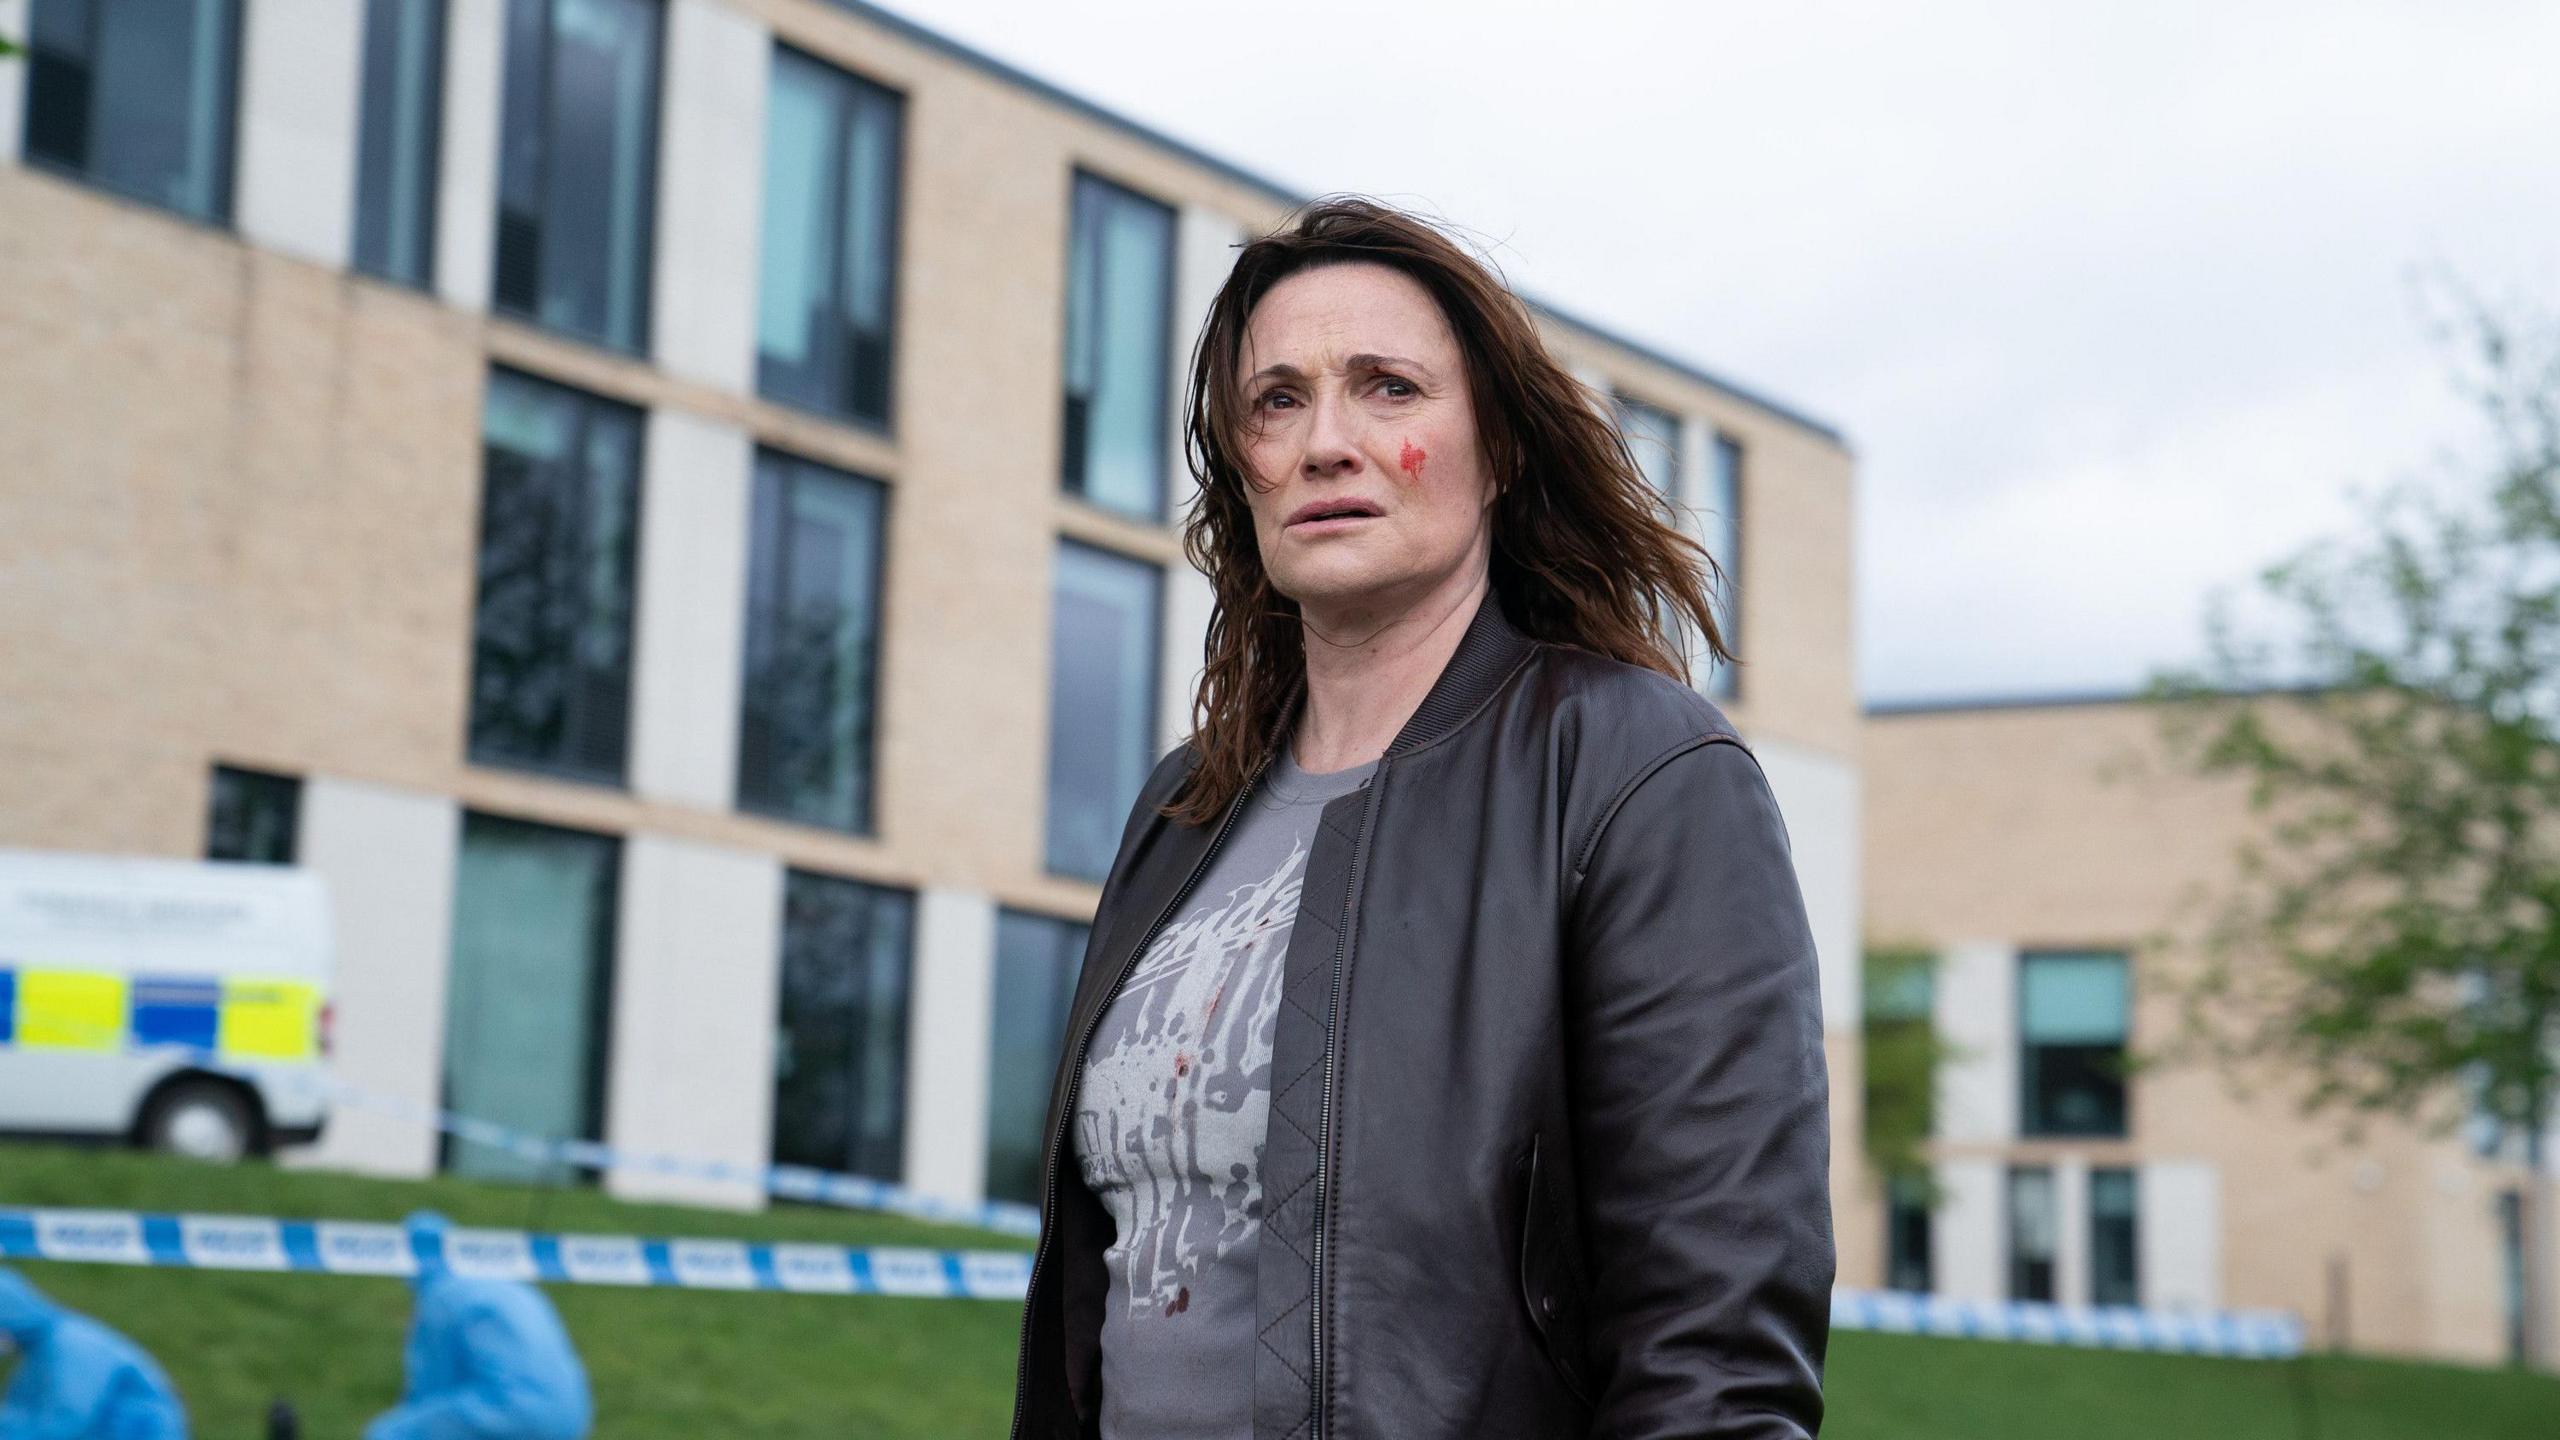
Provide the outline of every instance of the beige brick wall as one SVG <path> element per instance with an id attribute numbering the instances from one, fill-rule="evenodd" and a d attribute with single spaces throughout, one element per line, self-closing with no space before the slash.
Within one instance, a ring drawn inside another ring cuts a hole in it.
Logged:
<path id="1" fill-rule="evenodd" d="M 2234 847 L 2258 830 L 2241 784 L 2177 774 L 2159 742 L 2157 712 L 2136 702 L 1879 714 L 1866 723 L 1866 927 L 1872 942 L 1994 940 L 2021 946 L 2140 947 L 2147 936 L 2164 936 L 2135 960 L 2134 1047 L 2157 1051 L 2179 1030 L 2173 978 L 2212 897 L 2228 886 Z M 2190 1061 L 2138 1074 L 2130 1095 L 2132 1138 L 2120 1142 L 2024 1142 L 2006 1146 L 1942 1146 L 1942 1153 L 2041 1163 L 2069 1153 L 2104 1166 L 2170 1158 L 2208 1161 L 2221 1172 L 2224 1296 L 2229 1305 L 2286 1307 L 2302 1314 L 2319 1340 L 2339 1321 L 2355 1347 L 2487 1361 L 2504 1355 L 2494 1196 L 2514 1173 L 2474 1159 L 2459 1141 L 2387 1119 L 2368 1124 L 2360 1144 L 2343 1139 L 2341 1120 L 2297 1114 L 2299 1079 L 2261 1069 L 2238 1075 Z M 2331 1267 L 2344 1266 L 2344 1307 L 2332 1306 Z M 2143 1215 L 2142 1224 L 2177 1224 L 2180 1217 Z"/>

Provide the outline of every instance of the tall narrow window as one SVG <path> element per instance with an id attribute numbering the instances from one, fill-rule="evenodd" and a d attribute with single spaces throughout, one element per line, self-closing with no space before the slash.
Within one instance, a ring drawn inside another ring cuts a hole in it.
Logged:
<path id="1" fill-rule="evenodd" d="M 1053 600 L 1046 855 L 1050 871 L 1098 882 L 1107 876 L 1128 811 L 1152 766 L 1155 742 L 1161 576 L 1155 567 L 1070 541 L 1060 544 Z"/>
<path id="2" fill-rule="evenodd" d="M 491 375 L 484 413 L 484 472 L 469 740 L 474 762 L 547 771 L 608 784 L 620 784 L 626 751 L 641 420 L 639 411 L 511 371 Z"/>
<path id="3" fill-rule="evenodd" d="M 2049 1168 L 2019 1168 L 2008 1171 L 2009 1299 L 2048 1302 L 2055 1300 L 2055 1261 L 2058 1232 L 2054 1175 Z"/>
<path id="4" fill-rule="evenodd" d="M 1914 1293 L 1930 1293 L 1934 1288 L 1930 1179 L 1924 1173 L 1892 1176 L 1887 1186 L 1887 1288 Z"/>
<path id="5" fill-rule="evenodd" d="M 2032 1136 L 2124 1136 L 2127 1132 L 2125 1061 L 2130 1000 L 2125 956 L 2119 953 L 2029 952 L 2020 957 L 2021 1134 Z"/>
<path id="6" fill-rule="evenodd" d="M 465 817 L 455 883 L 452 961 L 447 986 L 442 1103 L 462 1115 L 546 1139 L 599 1139 L 603 1131 L 619 847 L 608 837 L 474 814 Z M 450 1135 L 444 1142 L 443 1166 L 459 1175 L 562 1184 L 576 1177 L 572 1168 Z"/>
<path id="7" fill-rule="evenodd" d="M 772 1156 L 775 1162 L 857 1173 L 894 1181 L 901 1177 L 907 1029 L 913 901 L 910 895 L 835 877 L 792 872 L 787 879 L 777 1028 Z"/>
<path id="8" fill-rule="evenodd" d="M 646 347 L 662 16 L 658 0 L 508 0 L 494 301 L 500 309 L 576 337 L 635 353 Z"/>
<path id="9" fill-rule="evenodd" d="M 353 263 L 357 269 L 390 281 L 423 288 L 432 281 L 446 0 L 368 0 L 365 21 Z"/>
<path id="10" fill-rule="evenodd" d="M 24 151 L 30 160 L 115 192 L 218 225 L 229 220 L 235 144 L 240 16 L 238 0 L 36 0 L 29 33 Z"/>
<path id="11" fill-rule="evenodd" d="M 787 48 L 774 50 L 769 104 L 758 338 L 758 387 L 770 399 L 886 427 L 889 421 L 893 362 L 892 320 L 897 238 L 901 101 L 896 94 Z"/>
<path id="12" fill-rule="evenodd" d="M 989 1196 L 1038 1205 L 1047 1103 L 1065 1042 L 1065 1030 L 1089 934 L 1085 924 L 1004 910 L 998 914 L 988 1093 L 986 1186 Z"/>
<path id="13" fill-rule="evenodd" d="M 1063 488 L 1102 507 L 1150 520 L 1164 515 L 1174 217 L 1171 209 L 1090 175 L 1078 173 L 1073 185 L 1066 335 L 1063 455 Z"/>
<path id="14" fill-rule="evenodd" d="M 1614 398 L 1620 428 L 1645 475 L 1657 491 L 1677 503 L 1681 500 L 1682 428 L 1680 418 L 1671 411 L 1621 393 Z"/>
<path id="15" fill-rule="evenodd" d="M 293 777 L 219 766 L 213 771 L 205 851 L 207 859 L 285 865 L 295 863 L 301 782 Z"/>
<path id="16" fill-rule="evenodd" d="M 1724 576 L 1717 619 L 1729 649 L 1741 652 L 1743 565 L 1741 534 L 1742 478 L 1745 452 L 1737 440 L 1719 433 L 1710 447 L 1706 494 L 1701 506 L 1707 549 Z M 1735 666 L 1718 663 L 1710 669 L 1707 690 L 1713 697 L 1730 700 L 1738 695 L 1738 672 Z"/>
<path id="17" fill-rule="evenodd" d="M 2139 1305 L 2139 1204 L 2136 1172 L 2128 1169 L 2098 1169 L 2089 1175 L 2091 1301 L 2098 1305 L 2131 1306 Z"/>
<path id="18" fill-rule="evenodd" d="M 758 456 L 754 493 L 739 762 L 739 796 L 742 807 L 858 833 L 870 829 L 884 499 L 879 483 L 767 450 Z"/>
<path id="19" fill-rule="evenodd" d="M 2503 1329 L 2508 1362 L 2512 1365 L 2527 1364 L 2526 1279 L 2528 1272 L 2524 1228 L 2524 1196 L 2520 1190 L 2510 1189 L 2499 1192 L 2495 1201 L 2500 1250 L 2500 1271 Z"/>

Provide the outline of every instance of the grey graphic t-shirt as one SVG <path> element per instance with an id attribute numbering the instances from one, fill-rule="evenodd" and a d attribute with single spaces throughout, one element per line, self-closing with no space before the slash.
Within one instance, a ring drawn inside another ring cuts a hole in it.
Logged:
<path id="1" fill-rule="evenodd" d="M 1179 914 L 1151 942 L 1098 1024 L 1087 1052 L 1073 1133 L 1081 1175 L 1115 1220 L 1117 1237 L 1105 1254 L 1111 1285 L 1101 1333 L 1104 1440 L 1251 1440 L 1257 1246 L 1262 1216 L 1261 1161 L 1268 1119 L 1272 1052 L 1285 952 L 1296 916 L 1303 873 L 1323 805 L 1366 782 L 1376 762 L 1324 775 L 1302 772 L 1284 747 Z"/>

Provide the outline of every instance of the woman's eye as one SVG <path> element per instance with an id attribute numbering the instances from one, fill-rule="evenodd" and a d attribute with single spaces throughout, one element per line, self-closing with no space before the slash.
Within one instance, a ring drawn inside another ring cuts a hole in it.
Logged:
<path id="1" fill-rule="evenodd" d="M 1379 388 L 1393 398 L 1406 398 L 1418 393 L 1410 383 L 1399 378 L 1390 376 L 1382 379 L 1379 383 Z"/>
<path id="2" fill-rule="evenodd" d="M 1275 408 L 1280 402 L 1294 399 L 1287 392 L 1279 391 L 1268 392 L 1257 402 L 1259 408 L 1268 409 Z"/>

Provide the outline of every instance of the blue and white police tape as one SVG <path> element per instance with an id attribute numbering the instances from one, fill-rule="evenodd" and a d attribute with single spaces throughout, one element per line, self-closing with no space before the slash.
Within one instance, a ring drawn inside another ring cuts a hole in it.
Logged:
<path id="1" fill-rule="evenodd" d="M 1006 1201 L 963 1202 L 945 1199 L 871 1177 L 794 1165 L 748 1165 L 619 1149 L 595 1141 L 549 1137 L 451 1111 L 377 1094 L 324 1074 L 324 1082 L 333 1103 L 400 1119 L 536 1164 L 558 1164 L 590 1170 L 636 1172 L 754 1189 L 775 1198 L 979 1228 L 1009 1235 L 1034 1237 L 1041 1227 L 1037 1207 Z M 129 1053 L 170 1058 L 215 1074 L 251 1074 L 256 1065 L 197 1047 L 161 1044 L 128 1047 Z"/>
<path id="2" fill-rule="evenodd" d="M 435 1265 L 465 1276 L 593 1285 L 1019 1301 L 1026 1293 L 1032 1257 L 1027 1253 L 751 1242 L 728 1239 L 652 1238 L 471 1229 L 415 1233 L 393 1224 L 95 1210 L 0 1207 L 0 1258 L 231 1271 L 300 1272 L 403 1278 Z"/>
<path id="3" fill-rule="evenodd" d="M 417 1233 L 392 1224 L 75 1209 L 0 1208 L 0 1258 L 200 1269 L 407 1277 L 432 1264 L 469 1276 L 596 1285 L 1020 1301 L 1026 1292 L 1032 1257 L 1025 1253 L 564 1234 L 472 1229 Z M 1901 1293 L 1837 1290 L 1831 1308 L 1834 1329 L 2265 1359 L 2291 1358 L 2303 1350 L 2300 1319 L 2279 1311 L 2169 1311 L 1957 1300 Z"/>
<path id="4" fill-rule="evenodd" d="M 1833 1329 L 2264 1359 L 2292 1358 L 2303 1351 L 2303 1329 L 2299 1316 L 2276 1310 L 2159 1310 L 2109 1306 L 2087 1307 L 2025 1302 L 1966 1301 L 1909 1293 L 1835 1290 L 1832 1305 Z"/>

